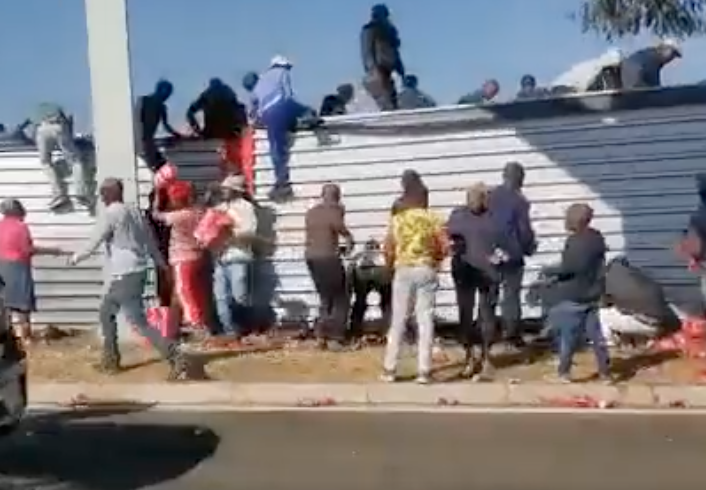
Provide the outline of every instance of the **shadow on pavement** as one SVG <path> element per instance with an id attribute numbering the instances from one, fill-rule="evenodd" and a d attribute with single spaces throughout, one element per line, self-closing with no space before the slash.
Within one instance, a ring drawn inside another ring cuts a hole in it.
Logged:
<path id="1" fill-rule="evenodd" d="M 136 490 L 179 478 L 213 455 L 220 442 L 219 438 L 212 430 L 190 425 L 172 425 L 113 423 L 108 421 L 92 422 L 69 421 L 64 423 L 58 418 L 53 421 L 49 419 L 38 419 L 29 424 L 25 431 L 0 442 L 0 487 L 4 490 L 19 489 L 48 490 L 52 489 L 109 490 Z"/>

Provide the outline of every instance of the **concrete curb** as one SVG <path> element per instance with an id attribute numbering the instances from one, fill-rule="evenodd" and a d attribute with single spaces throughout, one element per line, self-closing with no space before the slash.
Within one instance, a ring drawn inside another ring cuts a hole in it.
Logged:
<path id="1" fill-rule="evenodd" d="M 706 409 L 706 385 L 626 385 L 610 386 L 595 384 L 557 385 L 542 383 L 510 384 L 496 383 L 481 384 L 461 383 L 420 386 L 410 383 L 388 384 L 323 384 L 206 382 L 202 383 L 137 383 L 133 384 L 35 383 L 30 386 L 29 401 L 31 405 L 66 407 L 120 405 L 197 406 L 203 408 L 212 407 L 322 407 L 326 406 L 351 407 L 431 407 L 448 406 L 471 407 L 535 407 L 642 408 L 646 409 L 673 408 Z"/>

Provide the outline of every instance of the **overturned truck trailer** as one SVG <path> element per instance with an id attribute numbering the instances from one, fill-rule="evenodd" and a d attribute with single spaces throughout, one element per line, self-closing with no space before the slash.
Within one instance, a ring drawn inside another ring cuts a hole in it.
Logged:
<path id="1" fill-rule="evenodd" d="M 270 233 L 276 244 L 268 260 L 259 266 L 258 299 L 272 304 L 281 319 L 311 319 L 316 313 L 317 299 L 303 259 L 304 213 L 317 198 L 322 184 L 336 181 L 343 189 L 348 223 L 359 245 L 370 237 L 383 238 L 390 207 L 399 189 L 399 175 L 409 167 L 422 174 L 430 190 L 430 204 L 444 215 L 464 200 L 464 189 L 476 181 L 498 184 L 502 167 L 510 160 L 521 162 L 527 169 L 526 194 L 532 204 L 532 217 L 539 241 L 539 252 L 528 261 L 524 287 L 530 292 L 542 267 L 558 260 L 564 237 L 563 211 L 571 202 L 582 201 L 595 208 L 595 225 L 604 232 L 613 255 L 623 254 L 662 283 L 673 301 L 687 304 L 699 296 L 696 281 L 672 253 L 673 243 L 686 221 L 686 215 L 696 204 L 693 175 L 706 169 L 706 90 L 702 87 L 684 87 L 622 94 L 605 93 L 474 107 L 446 107 L 416 111 L 335 117 L 327 120 L 326 136 L 300 132 L 292 149 L 291 164 L 296 200 L 282 205 L 267 202 L 266 194 L 274 179 L 264 138 L 258 138 L 256 176 L 264 232 Z M 72 249 L 87 236 L 94 219 L 82 209 L 57 215 L 48 211 L 49 190 L 35 149 L 13 146 L 0 153 L 0 197 L 19 197 L 27 204 L 29 221 L 37 241 Z M 99 257 L 70 270 L 60 258 L 40 257 L 36 261 L 39 302 L 36 323 L 82 326 L 95 325 L 102 280 Z M 218 177 L 218 158 L 214 142 L 187 142 L 165 148 L 184 178 L 204 184 Z M 449 274 L 443 273 L 438 292 L 438 316 L 450 320 L 456 319 L 455 299 Z M 150 174 L 142 165 L 137 169 L 143 205 L 150 188 Z M 539 315 L 538 305 L 531 301 L 524 302 L 525 316 Z"/>

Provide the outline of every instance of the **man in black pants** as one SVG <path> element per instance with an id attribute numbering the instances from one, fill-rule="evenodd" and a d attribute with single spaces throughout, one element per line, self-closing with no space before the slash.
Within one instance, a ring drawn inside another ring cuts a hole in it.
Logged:
<path id="1" fill-rule="evenodd" d="M 351 316 L 350 335 L 351 339 L 360 338 L 363 334 L 363 322 L 368 306 L 367 298 L 371 292 L 377 292 L 380 297 L 380 306 L 384 323 L 388 326 L 390 318 L 391 292 L 391 272 L 385 264 L 385 258 L 379 243 L 372 238 L 366 243 L 363 251 L 353 258 L 350 274 L 354 299 Z"/>
<path id="2" fill-rule="evenodd" d="M 305 259 L 320 302 L 316 333 L 319 347 L 337 351 L 342 349 L 345 341 L 349 307 L 349 297 L 345 270 L 339 254 L 339 237 L 345 238 L 347 243 L 344 252 L 348 253 L 353 247 L 353 238 L 345 224 L 345 210 L 341 203 L 341 190 L 336 184 L 327 184 L 322 187 L 321 201 L 308 210 L 305 218 L 306 240 Z"/>
<path id="3" fill-rule="evenodd" d="M 454 256 L 452 262 L 452 274 L 456 290 L 460 321 L 460 339 L 466 349 L 466 368 L 463 372 L 479 381 L 491 378 L 493 369 L 489 356 L 491 347 L 495 339 L 496 329 L 495 309 L 497 301 L 500 276 L 496 266 L 504 260 L 505 254 L 499 247 L 501 235 L 498 226 L 488 211 L 489 189 L 481 183 L 467 190 L 467 205 L 454 209 L 447 224 L 448 233 L 453 242 Z M 475 323 L 473 317 L 476 299 L 478 293 L 478 317 Z"/>

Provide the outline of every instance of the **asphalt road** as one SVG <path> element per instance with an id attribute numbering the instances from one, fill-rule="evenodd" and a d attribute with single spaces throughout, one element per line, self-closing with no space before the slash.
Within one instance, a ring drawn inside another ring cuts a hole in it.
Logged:
<path id="1" fill-rule="evenodd" d="M 0 490 L 133 490 L 145 488 L 181 490 L 277 490 L 281 489 L 332 490 L 449 490 L 453 489 L 494 490 L 665 490 L 701 490 L 705 486 L 706 416 L 492 415 L 291 412 L 275 413 L 225 413 L 217 414 L 138 412 L 120 415 L 90 416 L 86 413 L 36 416 L 25 430 L 0 443 Z"/>

